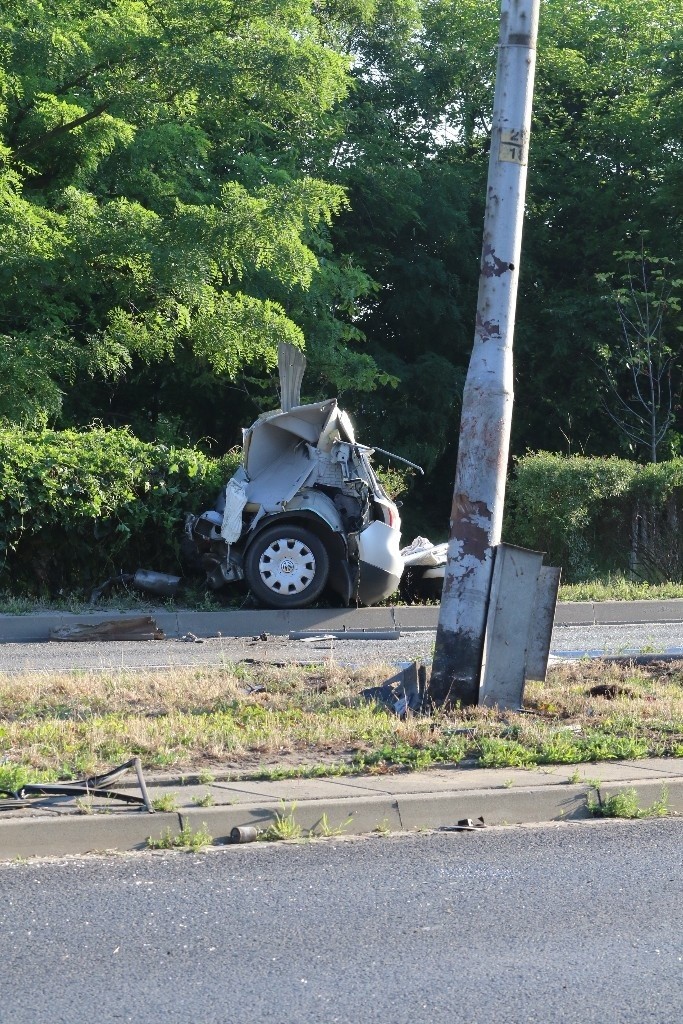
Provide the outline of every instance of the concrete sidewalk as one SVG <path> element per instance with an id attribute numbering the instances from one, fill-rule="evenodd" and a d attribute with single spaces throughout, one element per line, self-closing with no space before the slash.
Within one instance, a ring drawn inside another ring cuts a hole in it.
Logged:
<path id="1" fill-rule="evenodd" d="M 403 632 L 436 630 L 439 606 L 433 605 L 365 608 L 276 610 L 230 610 L 210 612 L 140 606 L 140 611 L 114 612 L 95 608 L 79 614 L 55 611 L 16 615 L 0 614 L 0 643 L 22 643 L 47 641 L 52 629 L 59 629 L 80 623 L 96 623 L 123 620 L 143 614 L 150 614 L 169 639 L 191 633 L 198 637 L 249 637 L 265 632 L 274 636 L 287 636 L 291 630 L 383 630 L 399 628 Z M 559 603 L 556 610 L 555 625 L 579 626 L 683 622 L 683 599 L 660 601 Z"/>
<path id="2" fill-rule="evenodd" d="M 188 826 L 193 832 L 205 826 L 216 844 L 225 844 L 234 826 L 254 825 L 260 830 L 268 829 L 278 814 L 291 815 L 305 835 L 323 833 L 326 828 L 347 835 L 453 827 L 460 819 L 483 817 L 487 826 L 588 819 L 587 797 L 603 800 L 610 794 L 632 788 L 637 791 L 640 806 L 648 806 L 661 797 L 665 786 L 670 812 L 683 814 L 683 760 L 651 759 L 610 763 L 550 766 L 532 770 L 459 767 L 436 769 L 425 772 L 274 781 L 221 779 L 219 774 L 209 783 L 169 776 L 146 776 L 151 798 L 171 797 L 177 810 L 151 813 L 100 799 L 92 801 L 92 813 L 83 813 L 71 798 L 38 799 L 29 809 L 0 809 L 0 860 L 109 851 L 146 850 L 148 836 L 157 838 L 168 830 L 174 836 Z M 133 776 L 125 788 L 132 793 L 137 788 Z"/>

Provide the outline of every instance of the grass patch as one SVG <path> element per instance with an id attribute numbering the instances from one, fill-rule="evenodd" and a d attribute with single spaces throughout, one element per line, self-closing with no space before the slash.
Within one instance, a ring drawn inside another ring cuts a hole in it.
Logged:
<path id="1" fill-rule="evenodd" d="M 669 814 L 668 793 L 666 786 L 663 786 L 660 798 L 654 801 L 649 807 L 641 808 L 639 804 L 637 792 L 632 788 L 612 794 L 603 799 L 589 797 L 587 803 L 590 811 L 595 817 L 636 819 L 667 816 Z"/>
<path id="2" fill-rule="evenodd" d="M 283 803 L 281 812 L 278 813 L 274 822 L 268 829 L 260 833 L 259 838 L 266 841 L 277 841 L 297 839 L 302 838 L 302 827 L 296 820 L 294 814 L 296 807 L 296 802 L 293 802 L 287 811 L 287 805 Z"/>
<path id="3" fill-rule="evenodd" d="M 178 810 L 177 798 L 176 794 L 172 793 L 164 794 L 153 799 L 152 804 L 155 811 L 166 812 L 172 812 Z"/>
<path id="4" fill-rule="evenodd" d="M 589 601 L 594 602 L 611 601 L 658 600 L 679 599 L 683 598 L 683 583 L 668 582 L 655 584 L 630 580 L 622 576 L 615 575 L 605 579 L 573 584 L 560 585 L 559 600 L 565 602 Z"/>
<path id="5" fill-rule="evenodd" d="M 209 834 L 205 822 L 201 828 L 193 832 L 191 826 L 185 825 L 177 835 L 172 834 L 171 828 L 166 828 L 159 837 L 148 837 L 147 844 L 149 849 L 183 849 L 193 852 L 197 852 L 213 843 L 213 837 Z"/>
<path id="6" fill-rule="evenodd" d="M 191 668 L 168 671 L 16 675 L 0 677 L 0 788 L 16 791 L 28 781 L 65 779 L 102 771 L 137 754 L 146 770 L 163 769 L 196 774 L 200 782 L 212 782 L 216 772 L 259 778 L 309 778 L 420 769 L 474 759 L 484 767 L 526 767 L 660 756 L 683 757 L 683 668 L 672 662 L 635 667 L 590 661 L 552 669 L 547 684 L 527 687 L 525 713 L 500 713 L 488 708 L 471 708 L 402 721 L 360 697 L 360 690 L 385 678 L 393 671 L 386 665 L 349 671 L 332 666 L 229 665 L 223 668 Z M 613 699 L 589 694 L 599 684 Z"/>

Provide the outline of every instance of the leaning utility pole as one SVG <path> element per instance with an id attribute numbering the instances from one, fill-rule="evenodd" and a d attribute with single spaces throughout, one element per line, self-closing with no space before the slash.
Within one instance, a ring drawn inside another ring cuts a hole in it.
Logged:
<path id="1" fill-rule="evenodd" d="M 436 705 L 458 701 L 468 705 L 478 704 L 480 673 L 495 546 L 500 542 L 513 398 L 512 348 L 522 229 L 535 62 L 535 52 L 540 0 L 502 0 L 499 41 L 481 267 L 474 344 L 464 390 L 448 553 L 429 695 Z"/>

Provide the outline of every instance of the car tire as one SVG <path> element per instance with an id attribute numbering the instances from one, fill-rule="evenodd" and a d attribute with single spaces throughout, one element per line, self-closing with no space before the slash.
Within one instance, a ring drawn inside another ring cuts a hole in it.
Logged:
<path id="1" fill-rule="evenodd" d="M 245 579 L 253 595 L 260 602 L 272 608 L 287 609 L 306 607 L 315 601 L 322 593 L 326 585 L 329 572 L 329 556 L 324 544 L 316 534 L 306 528 L 289 523 L 271 525 L 259 534 L 247 550 L 244 562 Z"/>

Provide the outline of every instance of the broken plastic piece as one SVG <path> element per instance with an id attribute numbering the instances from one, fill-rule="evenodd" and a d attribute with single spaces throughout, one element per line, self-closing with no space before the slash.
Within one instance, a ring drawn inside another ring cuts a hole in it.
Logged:
<path id="1" fill-rule="evenodd" d="M 457 825 L 447 826 L 442 826 L 439 831 L 447 831 L 451 832 L 458 831 L 472 831 L 486 827 L 485 826 L 485 822 L 483 817 L 479 817 L 476 822 L 471 820 L 473 819 L 465 818 L 458 821 Z"/>

